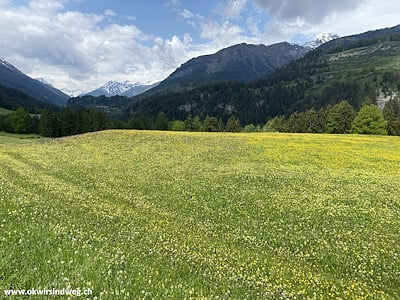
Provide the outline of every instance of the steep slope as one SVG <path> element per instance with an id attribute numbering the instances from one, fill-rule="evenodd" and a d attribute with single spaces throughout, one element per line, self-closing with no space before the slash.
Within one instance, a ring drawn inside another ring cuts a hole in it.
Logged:
<path id="1" fill-rule="evenodd" d="M 231 115 L 237 115 L 245 124 L 254 123 L 261 123 L 277 115 L 288 115 L 296 111 L 303 111 L 313 107 L 317 109 L 347 99 L 355 108 L 359 108 L 366 97 L 376 100 L 379 96 L 387 100 L 400 89 L 400 41 L 396 32 L 399 27 L 391 28 L 331 41 L 332 46 L 328 47 L 324 44 L 319 48 L 310 52 L 304 57 L 278 70 L 271 75 L 250 84 L 230 83 L 223 83 L 199 88 L 183 93 L 171 93 L 164 95 L 154 95 L 132 105 L 126 115 L 130 116 L 143 115 L 156 116 L 158 112 L 163 111 L 171 118 L 184 119 L 188 114 L 197 115 L 204 117 L 208 115 L 222 118 L 226 120 Z M 336 45 L 345 44 L 350 40 L 359 44 L 352 44 L 340 52 Z"/>
<path id="2" fill-rule="evenodd" d="M 15 67 L 6 61 L 0 58 L 0 84 L 4 86 L 12 88 L 20 91 L 40 101 L 52 104 L 63 105 L 67 102 L 69 96 L 49 85 L 33 79 L 23 73 Z"/>
<path id="3" fill-rule="evenodd" d="M 348 36 L 342 38 L 334 39 L 320 46 L 321 51 L 333 53 L 360 47 L 372 45 L 379 41 L 388 41 L 390 38 L 400 40 L 400 36 L 396 36 L 400 33 L 400 25 L 398 25 L 393 27 L 376 30 L 365 32 L 365 33 Z"/>
<path id="4" fill-rule="evenodd" d="M 83 96 L 90 96 L 97 97 L 102 96 L 111 97 L 119 95 L 120 96 L 133 97 L 143 93 L 152 88 L 158 85 L 158 83 L 154 84 L 147 85 L 138 83 L 134 83 L 129 81 L 122 82 L 110 81 L 105 84 L 97 89 L 90 92 Z"/>
<path id="5" fill-rule="evenodd" d="M 42 102 L 18 90 L 4 86 L 0 85 L 0 107 L 10 110 L 15 110 L 21 107 L 25 108 L 28 111 L 32 113 L 36 111 L 34 110 L 47 108 L 53 110 L 58 110 L 60 107 L 53 104 L 47 103 Z"/>
<path id="6" fill-rule="evenodd" d="M 222 50 L 212 55 L 203 56 L 189 60 L 174 72 L 165 80 L 161 82 L 155 90 L 168 89 L 191 88 L 219 81 L 230 81 L 249 82 L 255 79 L 268 75 L 278 68 L 304 56 L 307 52 L 305 48 L 285 42 L 269 46 L 261 45 L 238 44 Z"/>

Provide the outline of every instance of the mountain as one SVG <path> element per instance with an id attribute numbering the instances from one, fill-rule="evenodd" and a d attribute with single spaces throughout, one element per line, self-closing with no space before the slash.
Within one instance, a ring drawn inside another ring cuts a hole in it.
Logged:
<path id="1" fill-rule="evenodd" d="M 97 97 L 102 96 L 111 97 L 119 95 L 120 96 L 132 97 L 141 94 L 154 87 L 158 85 L 158 83 L 149 85 L 146 85 L 138 83 L 133 83 L 129 81 L 122 82 L 110 81 L 104 85 L 97 89 L 90 92 L 84 95 Z"/>
<path id="2" fill-rule="evenodd" d="M 23 73 L 11 64 L 4 60 L 5 59 L 0 59 L 0 85 L 12 88 L 20 91 L 40 101 L 52 104 L 60 105 L 64 105 L 69 98 L 69 96 L 49 85 L 33 79 Z"/>
<path id="3" fill-rule="evenodd" d="M 221 50 L 215 54 L 202 56 L 192 59 L 185 63 L 157 86 L 153 91 L 162 90 L 171 90 L 192 88 L 219 81 L 230 81 L 249 82 L 256 79 L 270 74 L 275 70 L 287 64 L 304 56 L 307 51 L 304 47 L 283 42 L 269 46 L 262 45 L 240 44 L 229 47 Z"/>
<path id="4" fill-rule="evenodd" d="M 329 53 L 339 52 L 359 47 L 363 47 L 375 44 L 375 43 L 385 39 L 387 40 L 391 38 L 394 39 L 396 35 L 400 35 L 400 25 L 398 25 L 393 27 L 376 30 L 370 31 L 363 33 L 344 37 L 332 40 L 322 45 L 319 49 L 324 52 Z"/>
<path id="5" fill-rule="evenodd" d="M 0 108 L 4 108 L 10 110 L 15 110 L 21 107 L 28 111 L 32 113 L 39 109 L 49 109 L 54 111 L 58 111 L 61 107 L 56 105 L 42 102 L 20 91 L 6 86 L 0 85 Z"/>
<path id="6" fill-rule="evenodd" d="M 156 94 L 147 97 L 131 105 L 126 112 L 126 116 L 148 116 L 155 117 L 160 112 L 165 112 L 169 119 L 184 119 L 189 115 L 199 115 L 202 119 L 209 115 L 226 120 L 232 115 L 239 117 L 243 124 L 259 124 L 279 115 L 289 115 L 296 111 L 300 112 L 312 108 L 317 110 L 337 103 L 346 98 L 354 108 L 359 109 L 367 97 L 382 105 L 395 95 L 399 95 L 400 85 L 400 71 L 398 63 L 400 59 L 400 26 L 384 29 L 332 40 L 309 52 L 302 58 L 292 62 L 276 71 L 268 76 L 250 83 L 227 82 L 208 85 L 182 92 L 176 91 L 160 95 Z"/>
<path id="7" fill-rule="evenodd" d="M 303 45 L 303 47 L 309 50 L 313 50 L 328 42 L 332 40 L 338 39 L 340 37 L 336 34 L 332 33 L 322 33 L 324 34 L 320 34 L 317 36 L 311 41 L 310 41 Z"/>

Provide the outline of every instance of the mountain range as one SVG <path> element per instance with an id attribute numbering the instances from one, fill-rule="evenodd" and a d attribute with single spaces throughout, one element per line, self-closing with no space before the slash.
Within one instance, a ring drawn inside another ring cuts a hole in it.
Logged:
<path id="1" fill-rule="evenodd" d="M 14 66 L 8 62 L 3 59 L 0 59 L 0 85 L 6 87 L 14 89 L 22 92 L 39 101 L 46 103 L 64 106 L 69 98 L 69 96 L 51 86 L 47 84 L 31 78 L 23 73 Z"/>
<path id="2" fill-rule="evenodd" d="M 152 86 L 129 82 L 120 83 L 112 81 L 86 95 L 68 99 L 67 106 L 82 106 L 88 108 L 96 108 L 104 111 L 114 118 L 142 116 L 154 117 L 160 112 L 165 112 L 170 119 L 184 119 L 190 114 L 202 117 L 215 116 L 225 120 L 234 114 L 246 123 L 259 123 L 278 115 L 286 115 L 311 108 L 319 109 L 346 99 L 357 109 L 365 98 L 378 99 L 381 106 L 393 95 L 399 94 L 400 86 L 400 72 L 396 62 L 400 61 L 400 25 L 393 27 L 340 38 L 334 34 L 325 34 L 302 46 L 295 45 L 284 42 L 269 46 L 261 45 L 238 44 L 221 50 L 214 54 L 193 58 L 179 67 L 167 78 L 158 85 Z M 13 82 L 12 88 L 24 92 L 33 98 L 49 102 L 50 96 L 41 97 L 33 87 L 40 87 L 40 91 L 52 91 L 54 101 L 54 93 L 61 93 L 63 100 L 56 103 L 62 105 L 68 97 L 48 84 L 28 77 L 3 59 L 0 65 L 0 86 L 7 87 L 7 95 L 14 95 L 13 90 L 8 90 Z M 30 99 L 19 95 L 25 102 Z"/>
<path id="3" fill-rule="evenodd" d="M 256 79 L 270 74 L 275 70 L 287 64 L 304 56 L 308 52 L 304 47 L 284 42 L 268 46 L 263 45 L 239 44 L 221 50 L 214 54 L 197 57 L 190 60 L 182 65 L 167 78 L 151 91 L 188 89 L 219 81 L 230 81 L 249 82 Z"/>
<path id="4" fill-rule="evenodd" d="M 119 96 L 133 97 L 143 93 L 150 89 L 155 87 L 160 83 L 148 84 L 134 83 L 130 81 L 120 82 L 114 81 L 110 81 L 105 84 L 97 89 L 83 95 L 84 96 L 93 96 L 95 97 L 104 96 L 108 97 Z"/>
<path id="5" fill-rule="evenodd" d="M 297 111 L 301 112 L 311 108 L 320 109 L 337 103 L 344 99 L 348 100 L 354 108 L 359 109 L 364 100 L 368 97 L 374 102 L 379 98 L 382 105 L 400 90 L 400 71 L 398 67 L 400 59 L 400 26 L 384 29 L 332 40 L 309 52 L 301 58 L 291 62 L 275 71 L 271 74 L 248 83 L 233 82 L 215 83 L 182 92 L 177 90 L 162 94 L 149 94 L 144 98 L 139 96 L 138 101 L 134 101 L 126 111 L 124 115 L 132 117 L 144 115 L 154 117 L 161 111 L 167 114 L 170 119 L 185 119 L 189 114 L 198 115 L 203 118 L 209 115 L 227 120 L 231 115 L 235 115 L 246 124 L 259 124 L 278 115 L 289 115 Z"/>

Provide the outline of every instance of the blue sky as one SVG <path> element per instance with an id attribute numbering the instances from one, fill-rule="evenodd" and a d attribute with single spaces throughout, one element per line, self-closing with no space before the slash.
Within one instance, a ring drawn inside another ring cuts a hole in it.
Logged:
<path id="1" fill-rule="evenodd" d="M 336 0 L 326 1 L 304 0 L 204 0 L 200 1 L 188 0 L 152 0 L 148 1 L 98 0 L 0 0 L 0 56 L 34 78 L 43 78 L 62 90 L 76 94 L 94 89 L 110 80 L 123 81 L 127 80 L 148 83 L 162 80 L 183 63 L 191 58 L 206 54 L 211 54 L 223 48 L 242 42 L 261 44 L 270 44 L 283 41 L 302 44 L 322 33 L 336 33 L 342 36 L 400 24 L 400 0 Z"/>

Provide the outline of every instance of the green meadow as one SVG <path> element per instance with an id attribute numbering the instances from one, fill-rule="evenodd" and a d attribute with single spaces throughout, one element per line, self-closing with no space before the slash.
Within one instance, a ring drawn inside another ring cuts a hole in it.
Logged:
<path id="1" fill-rule="evenodd" d="M 400 138 L 350 135 L 189 133 L 138 131 L 106 131 L 67 138 L 40 141 L 0 135 L 0 294 L 3 289 L 90 288 L 97 299 L 188 299 L 192 298 L 251 299 L 400 299 Z"/>

